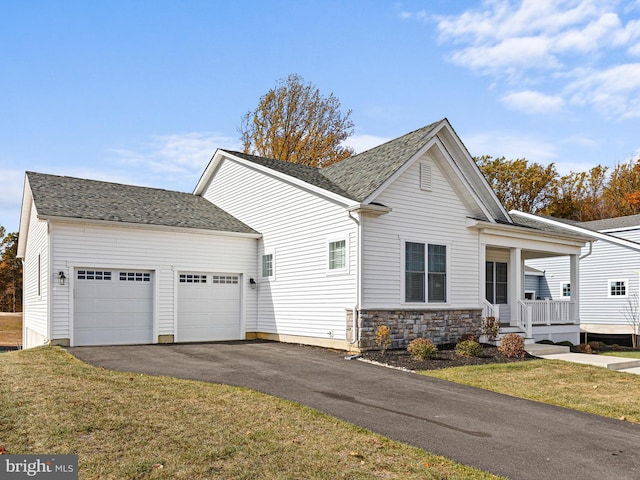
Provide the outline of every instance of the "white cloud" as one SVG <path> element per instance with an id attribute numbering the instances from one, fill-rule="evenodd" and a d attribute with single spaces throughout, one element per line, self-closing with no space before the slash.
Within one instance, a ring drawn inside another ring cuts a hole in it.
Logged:
<path id="1" fill-rule="evenodd" d="M 580 71 L 580 76 L 568 85 L 567 90 L 571 95 L 571 102 L 577 105 L 591 105 L 599 111 L 612 118 L 635 118 L 640 117 L 640 62 L 631 64 L 623 64 L 599 71 Z"/>
<path id="2" fill-rule="evenodd" d="M 153 137 L 149 142 L 135 146 L 114 148 L 109 150 L 114 160 L 123 165 L 146 169 L 148 174 L 176 176 L 190 176 L 201 173 L 217 148 L 225 148 L 236 150 L 241 148 L 239 141 L 219 133 L 203 132 L 192 132 L 185 134 L 178 134 Z"/>
<path id="3" fill-rule="evenodd" d="M 560 111 L 564 105 L 564 100 L 559 96 L 554 96 L 535 91 L 527 90 L 526 91 L 514 92 L 507 94 L 499 100 L 508 107 L 513 110 L 521 111 L 528 114 L 546 114 Z"/>
<path id="4" fill-rule="evenodd" d="M 454 63 L 492 77 L 497 81 L 504 80 L 508 85 L 529 86 L 538 93 L 542 104 L 536 108 L 532 100 L 537 99 L 530 93 L 508 93 L 500 99 L 507 107 L 531 113 L 554 112 L 566 105 L 585 105 L 603 113 L 608 117 L 633 118 L 640 116 L 640 83 L 637 66 L 633 62 L 640 54 L 640 19 L 628 19 L 630 11 L 640 9 L 640 3 L 620 0 L 484 0 L 479 8 L 470 9 L 457 15 L 441 16 L 436 19 L 440 41 L 451 45 L 450 59 Z"/>

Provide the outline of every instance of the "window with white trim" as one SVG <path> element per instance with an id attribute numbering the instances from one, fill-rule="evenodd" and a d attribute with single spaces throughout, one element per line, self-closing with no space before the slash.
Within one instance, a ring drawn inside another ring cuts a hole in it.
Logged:
<path id="1" fill-rule="evenodd" d="M 274 273 L 274 253 L 269 253 L 262 256 L 262 277 L 265 278 L 273 277 Z"/>
<path id="2" fill-rule="evenodd" d="M 119 272 L 119 280 L 122 281 L 147 282 L 150 282 L 151 274 L 147 272 Z"/>
<path id="3" fill-rule="evenodd" d="M 340 240 L 330 241 L 328 247 L 328 269 L 331 271 L 345 271 L 347 268 L 347 243 L 345 239 L 338 239 Z"/>
<path id="4" fill-rule="evenodd" d="M 608 281 L 608 297 L 628 297 L 628 279 L 613 279 Z"/>
<path id="5" fill-rule="evenodd" d="M 429 244 L 414 242 L 405 242 L 405 303 L 443 303 L 447 301 L 447 249 L 446 245 Z"/>
<path id="6" fill-rule="evenodd" d="M 505 262 L 499 262 L 487 261 L 485 267 L 485 297 L 488 302 L 495 305 L 508 303 L 508 264 Z"/>
<path id="7" fill-rule="evenodd" d="M 237 276 L 225 275 L 213 275 L 212 278 L 212 284 L 238 284 L 239 282 L 239 277 Z"/>
<path id="8" fill-rule="evenodd" d="M 571 287 L 570 283 L 561 283 L 561 297 L 566 298 L 572 297 L 571 296 Z"/>

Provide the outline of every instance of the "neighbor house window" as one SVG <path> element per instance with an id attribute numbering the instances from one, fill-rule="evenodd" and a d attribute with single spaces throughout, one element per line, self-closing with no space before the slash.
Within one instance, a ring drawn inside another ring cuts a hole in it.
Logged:
<path id="1" fill-rule="evenodd" d="M 508 264 L 505 262 L 495 262 L 487 261 L 485 268 L 485 294 L 486 300 L 492 304 L 507 304 L 508 300 L 507 296 L 508 292 L 507 288 L 508 284 L 507 280 Z"/>
<path id="2" fill-rule="evenodd" d="M 562 283 L 561 286 L 561 296 L 564 297 L 571 297 L 571 287 L 570 283 Z"/>
<path id="3" fill-rule="evenodd" d="M 342 239 L 342 240 L 333 241 L 329 242 L 329 265 L 329 270 L 344 270 L 347 268 L 346 249 L 346 240 Z"/>
<path id="4" fill-rule="evenodd" d="M 447 281 L 446 276 L 447 269 L 446 246 L 411 242 L 405 242 L 405 301 L 410 303 L 441 302 L 446 302 Z"/>
<path id="5" fill-rule="evenodd" d="M 262 256 L 262 277 L 265 278 L 269 277 L 273 277 L 273 255 L 274 254 L 270 253 Z"/>
<path id="6" fill-rule="evenodd" d="M 628 294 L 627 279 L 617 279 L 615 280 L 608 280 L 608 297 L 626 297 Z"/>

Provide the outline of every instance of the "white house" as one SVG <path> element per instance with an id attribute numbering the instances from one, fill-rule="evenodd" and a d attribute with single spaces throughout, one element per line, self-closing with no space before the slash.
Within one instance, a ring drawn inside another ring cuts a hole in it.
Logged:
<path id="1" fill-rule="evenodd" d="M 550 223 L 568 223 L 570 228 L 579 233 L 595 235 L 598 240 L 583 248 L 580 263 L 580 285 L 581 297 L 580 308 L 581 328 L 583 332 L 595 334 L 628 337 L 632 332 L 633 325 L 640 326 L 637 317 L 640 312 L 638 305 L 640 293 L 640 215 L 629 216 L 586 222 L 571 222 L 555 219 L 543 219 Z M 528 262 L 530 266 L 542 271 L 544 276 L 540 278 L 541 290 L 545 290 L 543 295 L 554 300 L 571 300 L 573 296 L 573 285 L 569 276 L 567 257 L 555 257 Z M 635 314 L 636 320 L 630 319 Z"/>
<path id="2" fill-rule="evenodd" d="M 336 164 L 320 169 L 218 149 L 192 194 L 33 173 L 26 173 L 18 252 L 25 265 L 24 344 L 27 348 L 47 342 L 69 346 L 204 341 L 261 338 L 354 350 L 373 348 L 378 324 L 391 326 L 394 347 L 402 347 L 420 335 L 440 343 L 456 341 L 463 333 L 478 333 L 483 315 L 499 317 L 503 325 L 532 339 L 578 340 L 579 287 L 575 289 L 570 303 L 561 302 L 561 314 L 548 318 L 548 303 L 525 298 L 524 262 L 529 259 L 570 256 L 570 276 L 578 286 L 580 249 L 593 237 L 505 211 L 446 118 Z"/>

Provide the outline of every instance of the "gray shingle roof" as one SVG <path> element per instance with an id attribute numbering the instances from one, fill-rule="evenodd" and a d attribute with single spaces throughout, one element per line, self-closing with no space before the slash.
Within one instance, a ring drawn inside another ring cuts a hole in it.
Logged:
<path id="1" fill-rule="evenodd" d="M 609 230 L 621 228 L 640 227 L 640 215 L 630 215 L 621 217 L 598 220 L 579 223 L 579 225 L 585 228 L 596 231 Z"/>
<path id="2" fill-rule="evenodd" d="M 533 229 L 548 233 L 566 235 L 583 240 L 587 241 L 594 240 L 591 236 L 563 228 L 560 226 L 551 225 L 545 222 L 525 216 L 520 215 L 516 212 L 512 211 L 509 213 L 515 225 Z M 546 217 L 559 223 L 565 223 L 569 225 L 575 225 L 575 222 L 563 221 L 554 217 Z"/>
<path id="3" fill-rule="evenodd" d="M 435 127 L 440 124 L 442 120 L 414 131 L 374 148 L 345 160 L 326 167 L 322 171 L 324 176 L 344 190 L 349 197 L 357 201 L 363 201 L 376 190 L 423 147 L 433 134 Z"/>
<path id="4" fill-rule="evenodd" d="M 388 179 L 420 150 L 431 137 L 435 129 L 443 120 L 440 120 L 367 151 L 321 169 L 279 160 L 270 159 L 227 150 L 222 150 L 233 155 L 280 172 L 355 201 L 361 202 L 374 192 Z"/>
<path id="5" fill-rule="evenodd" d="M 338 186 L 323 175 L 323 170 L 305 165 L 279 160 L 271 159 L 229 150 L 222 150 L 225 152 L 271 169 L 334 193 L 349 198 L 348 194 Z"/>
<path id="6" fill-rule="evenodd" d="M 38 214 L 47 217 L 56 217 L 187 228 L 255 234 L 257 232 L 226 212 L 200 196 L 167 190 L 135 186 L 31 172 L 26 173 Z"/>

